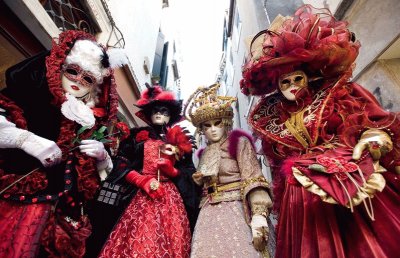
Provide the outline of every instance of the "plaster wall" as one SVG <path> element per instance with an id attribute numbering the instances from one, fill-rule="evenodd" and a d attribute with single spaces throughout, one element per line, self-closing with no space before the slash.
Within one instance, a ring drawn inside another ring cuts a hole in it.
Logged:
<path id="1" fill-rule="evenodd" d="M 119 98 L 119 109 L 125 116 L 129 121 L 131 127 L 135 126 L 143 126 L 146 124 L 140 119 L 134 115 L 139 109 L 133 105 L 138 99 L 134 91 L 131 86 L 131 84 L 126 75 L 123 69 L 116 69 L 114 73 L 117 86 L 117 91 Z"/>
<path id="2" fill-rule="evenodd" d="M 107 3 L 117 25 L 123 34 L 125 39 L 125 49 L 131 63 L 132 68 L 135 73 L 139 83 L 138 88 L 145 89 L 145 82 L 150 82 L 151 73 L 155 52 L 158 34 L 162 15 L 162 1 L 156 1 L 138 0 L 134 1 L 130 0 L 111 0 Z M 150 62 L 150 74 L 146 74 L 143 65 L 146 56 Z"/>

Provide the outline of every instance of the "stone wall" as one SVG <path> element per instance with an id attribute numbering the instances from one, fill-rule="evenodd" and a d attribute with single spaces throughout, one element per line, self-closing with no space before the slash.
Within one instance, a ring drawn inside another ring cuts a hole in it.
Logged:
<path id="1" fill-rule="evenodd" d="M 400 59 L 390 59 L 388 60 L 380 60 L 374 63 L 365 70 L 359 77 L 356 81 L 359 84 L 370 91 L 377 99 L 385 109 L 396 112 L 400 111 Z"/>
<path id="2" fill-rule="evenodd" d="M 356 38 L 361 42 L 361 47 L 359 55 L 356 61 L 357 66 L 353 74 L 357 76 L 380 56 L 400 35 L 400 1 L 396 0 L 384 0 L 376 1 L 360 0 L 354 2 L 351 7 L 346 13 L 343 20 L 347 20 L 350 24 L 350 29 L 356 34 Z"/>

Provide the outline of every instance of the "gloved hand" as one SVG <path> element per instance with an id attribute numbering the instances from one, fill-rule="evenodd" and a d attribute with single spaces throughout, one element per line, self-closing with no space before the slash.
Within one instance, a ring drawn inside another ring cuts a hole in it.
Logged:
<path id="1" fill-rule="evenodd" d="M 164 189 L 160 183 L 153 177 L 149 175 L 142 175 L 137 172 L 138 171 L 132 170 L 126 176 L 126 180 L 130 183 L 135 185 L 145 191 L 151 198 L 156 199 L 161 198 L 164 194 Z"/>
<path id="2" fill-rule="evenodd" d="M 0 127 L 0 148 L 17 148 L 21 149 L 30 155 L 38 159 L 46 168 L 59 163 L 62 158 L 62 153 L 60 149 L 55 142 L 36 135 L 26 130 L 15 127 L 15 125 L 9 122 L 9 126 L 5 127 Z M 4 125 L 6 123 L 1 123 Z"/>
<path id="3" fill-rule="evenodd" d="M 96 140 L 83 140 L 82 139 L 81 144 L 79 147 L 80 151 L 88 156 L 95 158 L 99 161 L 102 161 L 106 159 L 108 155 L 108 154 L 104 147 L 104 144 Z"/>
<path id="4" fill-rule="evenodd" d="M 179 173 L 179 171 L 175 168 L 174 167 L 170 159 L 160 158 L 157 163 L 157 168 L 165 175 L 169 177 L 176 177 Z"/>
<path id="5" fill-rule="evenodd" d="M 258 251 L 260 251 L 264 250 L 267 244 L 269 228 L 268 229 L 268 224 L 266 218 L 262 215 L 261 215 L 256 214 L 252 216 L 252 219 L 250 224 L 252 232 L 253 240 L 253 244 L 254 248 Z"/>
<path id="6" fill-rule="evenodd" d="M 97 159 L 97 169 L 101 180 L 105 180 L 108 174 L 112 171 L 113 165 L 111 158 L 108 153 L 105 149 L 104 144 L 96 140 L 82 140 L 80 145 L 79 147 L 80 151 L 88 156 L 92 157 Z"/>
<path id="7" fill-rule="evenodd" d="M 377 129 L 369 129 L 363 133 L 359 141 L 355 146 L 353 150 L 353 159 L 357 160 L 361 157 L 363 150 L 367 149 L 370 153 L 374 161 L 378 160 L 387 153 L 393 149 L 393 143 L 389 135 L 385 132 L 381 130 Z"/>

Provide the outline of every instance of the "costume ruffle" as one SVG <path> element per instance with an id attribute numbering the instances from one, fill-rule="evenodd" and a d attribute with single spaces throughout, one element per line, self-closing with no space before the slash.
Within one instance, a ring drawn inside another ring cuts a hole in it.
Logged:
<path id="1" fill-rule="evenodd" d="M 322 76 L 325 78 L 334 78 L 337 76 L 351 73 L 351 66 L 358 54 L 358 50 L 361 45 L 357 42 L 353 42 L 353 35 L 347 28 L 347 23 L 343 21 L 337 21 L 327 9 L 318 9 L 314 8 L 309 5 L 305 5 L 297 10 L 293 18 L 287 19 L 274 31 L 267 30 L 264 34 L 260 35 L 264 37 L 264 41 L 261 47 L 263 54 L 257 59 L 250 58 L 243 68 L 243 78 L 240 84 L 242 92 L 247 95 L 262 95 L 270 93 L 277 89 L 279 76 L 283 74 L 299 69 L 304 70 L 310 77 L 317 76 Z"/>

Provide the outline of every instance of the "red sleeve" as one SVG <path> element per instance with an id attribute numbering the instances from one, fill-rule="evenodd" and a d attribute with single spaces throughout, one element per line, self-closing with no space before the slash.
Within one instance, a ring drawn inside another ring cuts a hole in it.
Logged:
<path id="1" fill-rule="evenodd" d="M 384 110 L 374 96 L 366 89 L 355 83 L 349 83 L 342 88 L 336 91 L 334 95 L 335 108 L 337 112 L 343 119 L 343 124 L 338 127 L 337 132 L 342 142 L 349 146 L 353 147 L 358 141 L 362 133 L 369 128 L 375 128 L 383 130 L 390 135 L 393 143 L 393 150 L 380 160 L 386 169 L 393 169 L 395 165 L 400 165 L 400 114 Z"/>

